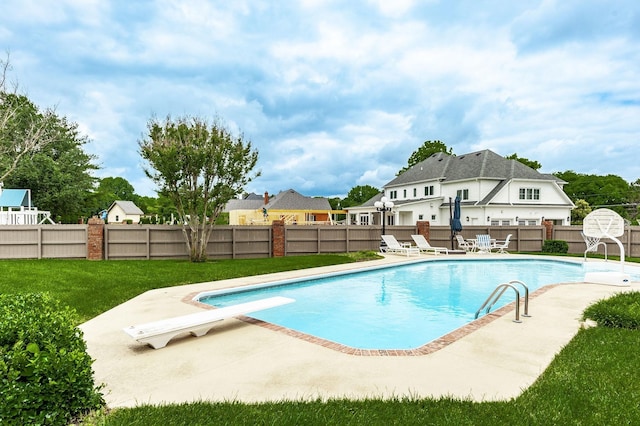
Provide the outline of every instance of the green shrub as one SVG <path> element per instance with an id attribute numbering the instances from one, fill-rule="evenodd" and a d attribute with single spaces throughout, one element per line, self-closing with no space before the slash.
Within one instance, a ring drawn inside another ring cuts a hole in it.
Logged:
<path id="1" fill-rule="evenodd" d="M 65 425 L 78 416 L 105 404 L 99 387 L 95 386 L 91 367 L 92 361 L 86 350 L 86 345 L 81 331 L 74 326 L 75 312 L 63 306 L 47 294 L 32 293 L 19 295 L 0 294 L 0 394 L 3 400 L 0 406 L 0 424 Z"/>
<path id="2" fill-rule="evenodd" d="M 607 299 L 601 300 L 590 306 L 583 312 L 583 320 L 590 319 L 596 322 L 601 326 L 613 328 L 640 329 L 640 292 L 635 291 L 631 292 L 621 293 Z"/>
<path id="3" fill-rule="evenodd" d="M 568 253 L 568 242 L 561 240 L 545 240 L 542 249 L 542 253 L 562 253 L 564 254 Z"/>

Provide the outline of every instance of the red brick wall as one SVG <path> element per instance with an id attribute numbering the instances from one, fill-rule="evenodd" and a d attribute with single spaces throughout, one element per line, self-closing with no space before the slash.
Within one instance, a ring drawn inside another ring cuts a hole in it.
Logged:
<path id="1" fill-rule="evenodd" d="M 88 250 L 87 257 L 90 260 L 104 260 L 104 220 L 97 217 L 93 217 L 88 220 L 88 237 L 87 246 Z"/>
<path id="2" fill-rule="evenodd" d="M 272 257 L 280 257 L 285 256 L 285 225 L 284 220 L 274 220 L 272 223 Z"/>
<path id="3" fill-rule="evenodd" d="M 551 221 L 544 221 L 543 224 L 545 226 L 546 230 L 546 234 L 545 239 L 548 240 L 552 240 L 553 238 L 553 222 Z"/>

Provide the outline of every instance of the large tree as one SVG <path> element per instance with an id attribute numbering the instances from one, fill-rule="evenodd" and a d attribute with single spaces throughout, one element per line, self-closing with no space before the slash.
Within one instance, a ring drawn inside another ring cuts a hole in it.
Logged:
<path id="1" fill-rule="evenodd" d="M 6 59 L 0 59 L 0 182 L 4 182 L 7 178 L 18 166 L 23 159 L 39 151 L 53 140 L 55 136 L 51 131 L 51 127 L 57 118 L 51 108 L 39 112 L 27 97 L 17 93 L 17 84 L 10 88 L 7 80 L 10 67 L 8 55 Z"/>
<path id="2" fill-rule="evenodd" d="M 507 159 L 512 159 L 518 161 L 523 164 L 535 170 L 539 170 L 542 166 L 539 162 L 534 160 L 530 160 L 526 158 L 517 156 L 517 153 L 514 153 L 510 155 L 505 157 Z"/>
<path id="3" fill-rule="evenodd" d="M 342 202 L 342 207 L 346 207 L 355 206 L 361 205 L 382 191 L 370 185 L 361 185 L 352 188 L 347 195 L 347 196 Z"/>
<path id="4" fill-rule="evenodd" d="M 396 175 L 399 175 L 410 168 L 414 165 L 426 159 L 435 153 L 441 152 L 453 155 L 452 148 L 448 147 L 444 142 L 438 140 L 434 141 L 427 140 L 417 150 L 412 153 L 408 160 L 408 164 L 399 171 Z"/>
<path id="5" fill-rule="evenodd" d="M 212 122 L 196 117 L 183 116 L 176 119 L 168 117 L 163 121 L 152 119 L 148 121 L 148 136 L 139 142 L 141 156 L 148 162 L 145 172 L 159 187 L 162 194 L 171 199 L 178 211 L 191 261 L 205 261 L 207 257 L 206 248 L 214 223 L 227 202 L 241 192 L 246 184 L 259 175 L 259 172 L 252 174 L 258 158 L 258 153 L 252 149 L 251 141 L 245 141 L 243 134 L 235 136 L 218 119 Z"/>
<path id="6" fill-rule="evenodd" d="M 624 217 L 628 217 L 628 212 L 625 206 L 628 204 L 633 193 L 630 184 L 622 178 L 616 175 L 606 175 L 606 176 L 582 174 L 569 170 L 569 171 L 553 173 L 553 174 L 568 183 L 563 188 L 565 192 L 574 202 L 579 199 L 585 200 L 592 208 L 607 207 L 619 213 Z"/>
<path id="7" fill-rule="evenodd" d="M 16 155 L 7 160 L 4 155 L 0 156 L 5 161 L 2 165 L 4 183 L 6 187 L 31 189 L 33 204 L 42 210 L 49 210 L 54 218 L 69 223 L 77 222 L 79 216 L 90 216 L 89 197 L 95 180 L 90 174 L 99 167 L 93 164 L 95 157 L 84 152 L 83 148 L 89 139 L 78 131 L 78 125 L 54 114 L 43 116 L 35 105 L 22 95 L 9 95 L 4 99 L 10 99 L 14 105 L 19 105 L 4 129 L 4 135 L 24 142 L 17 144 L 24 149 L 30 144 L 24 141 L 36 136 L 31 131 L 37 127 L 44 140 L 34 145 L 21 155 Z M 10 148 L 16 144 L 3 139 L 3 146 L 9 151 L 16 153 Z"/>

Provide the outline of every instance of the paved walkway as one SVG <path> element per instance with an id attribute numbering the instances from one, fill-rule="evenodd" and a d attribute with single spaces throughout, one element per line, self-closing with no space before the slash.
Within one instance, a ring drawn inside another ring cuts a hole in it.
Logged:
<path id="1" fill-rule="evenodd" d="M 167 347 L 157 350 L 137 343 L 121 330 L 127 326 L 200 311 L 198 307 L 184 302 L 184 298 L 197 292 L 359 268 L 364 264 L 343 265 L 152 290 L 110 310 L 82 325 L 90 354 L 95 360 L 94 366 L 96 383 L 106 383 L 105 398 L 110 407 L 133 406 L 145 403 L 178 403 L 198 400 L 227 401 L 236 400 L 245 402 L 339 398 L 451 396 L 479 401 L 508 399 L 518 395 L 536 380 L 560 349 L 569 342 L 581 326 L 579 319 L 583 309 L 593 302 L 617 292 L 640 288 L 640 284 L 632 283 L 631 288 L 582 283 L 557 285 L 530 301 L 531 318 L 524 318 L 520 325 L 513 322 L 513 312 L 502 316 L 460 339 L 431 354 L 418 356 L 356 356 L 343 353 L 236 319 L 225 320 L 200 339 L 189 336 L 172 340 Z M 389 255 L 385 260 L 366 262 L 367 266 L 407 261 L 406 257 Z"/>

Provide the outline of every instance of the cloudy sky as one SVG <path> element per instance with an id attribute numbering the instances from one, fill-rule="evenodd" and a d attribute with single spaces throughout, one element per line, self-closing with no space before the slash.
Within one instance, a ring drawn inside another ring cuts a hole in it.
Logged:
<path id="1" fill-rule="evenodd" d="M 74 121 L 91 141 L 84 150 L 98 156 L 99 177 L 120 176 L 128 180 L 140 195 L 155 195 L 153 184 L 144 177 L 138 146 L 150 117 L 193 115 L 206 118 L 221 117 L 233 131 L 242 131 L 258 150 L 261 175 L 246 190 L 273 193 L 292 188 L 306 195 L 343 196 L 356 184 L 383 187 L 425 140 L 442 140 L 458 155 L 486 148 L 504 156 L 514 153 L 542 163 L 542 173 L 571 170 L 587 174 L 616 174 L 631 182 L 640 177 L 640 3 L 636 0 L 450 0 L 232 0 L 2 0 L 0 7 L 0 48 L 10 52 L 11 76 L 36 105 L 56 108 L 58 114 Z"/>

